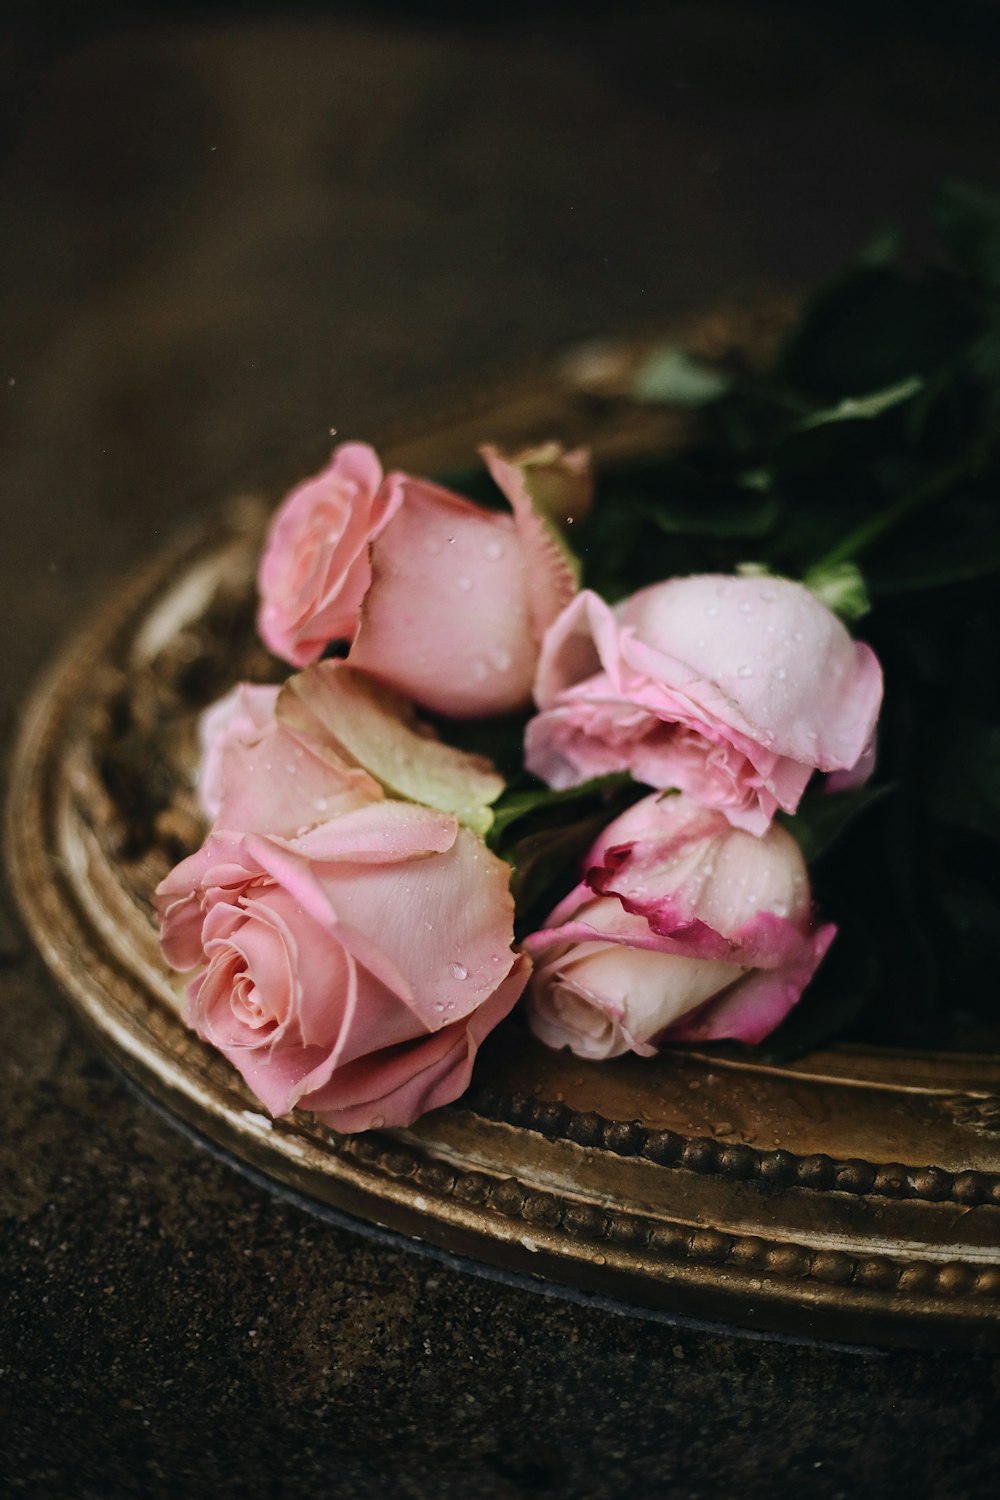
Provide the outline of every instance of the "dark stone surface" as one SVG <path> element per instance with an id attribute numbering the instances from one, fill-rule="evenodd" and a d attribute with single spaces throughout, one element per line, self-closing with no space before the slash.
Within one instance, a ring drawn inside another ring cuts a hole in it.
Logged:
<path id="1" fill-rule="evenodd" d="M 433 400 L 434 392 L 593 332 L 667 318 L 738 283 L 811 279 L 829 268 L 889 216 L 921 229 L 931 185 L 944 174 L 997 182 L 997 31 L 994 7 L 802 7 L 710 1 L 596 14 L 518 9 L 503 23 L 447 14 L 421 24 L 399 12 L 220 8 L 218 16 L 120 7 L 117 23 L 88 28 L 84 7 L 14 5 L 0 60 L 7 151 L 0 188 L 2 569 L 3 734 L 43 660 L 123 572 L 205 507 L 247 484 L 273 493 L 323 457 L 332 427 L 362 437 Z M 0 1212 L 0 1482 L 26 1496 L 555 1496 L 986 1495 L 997 1470 L 1000 1361 L 952 1354 L 857 1352 L 746 1339 L 637 1319 L 484 1279 L 318 1219 L 263 1190 L 177 1133 L 120 1084 L 78 1030 L 8 909 L 0 912 Z"/>

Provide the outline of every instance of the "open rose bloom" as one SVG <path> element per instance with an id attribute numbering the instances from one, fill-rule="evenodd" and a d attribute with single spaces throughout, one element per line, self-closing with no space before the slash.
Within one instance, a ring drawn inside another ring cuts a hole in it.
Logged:
<path id="1" fill-rule="evenodd" d="M 179 970 L 198 969 L 188 991 L 189 1024 L 231 1062 L 274 1116 L 302 1106 L 341 1131 L 410 1123 L 424 1112 L 456 1098 L 465 1090 L 479 1043 L 512 1008 L 525 985 L 530 965 L 511 951 L 513 911 L 507 867 L 450 816 L 400 802 L 380 799 L 318 826 L 299 839 L 217 832 L 163 882 L 157 894 L 165 956 Z"/>
<path id="2" fill-rule="evenodd" d="M 529 1023 L 541 1040 L 588 1058 L 613 1057 L 629 1050 L 650 1056 L 664 1040 L 703 1041 L 731 1038 L 754 1044 L 770 1034 L 797 1001 L 834 936 L 835 927 L 813 925 L 808 874 L 795 839 L 775 825 L 761 838 L 732 828 L 720 813 L 701 808 L 682 794 L 644 798 L 607 828 L 584 862 L 584 879 L 524 944 L 536 962 L 529 1002 Z"/>
<path id="3" fill-rule="evenodd" d="M 719 809 L 733 825 L 762 835 L 778 807 L 793 813 L 814 770 L 841 773 L 839 785 L 856 784 L 871 773 L 874 731 L 882 695 L 882 672 L 869 646 L 853 641 L 839 619 L 804 586 L 780 578 L 703 576 L 675 579 L 644 589 L 613 609 L 589 590 L 577 595 L 546 635 L 534 690 L 540 713 L 527 728 L 527 767 L 554 788 L 570 787 L 595 776 L 626 769 L 649 787 L 682 789 L 703 806 Z"/>

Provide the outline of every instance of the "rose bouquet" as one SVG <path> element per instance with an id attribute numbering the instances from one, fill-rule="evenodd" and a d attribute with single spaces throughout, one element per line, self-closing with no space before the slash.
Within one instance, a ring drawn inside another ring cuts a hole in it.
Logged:
<path id="1" fill-rule="evenodd" d="M 835 979 L 797 1043 L 828 1033 L 870 993 L 882 890 L 907 885 L 884 829 L 824 882 L 821 918 L 809 870 L 885 788 L 871 786 L 883 682 L 877 655 L 849 631 L 883 589 L 881 640 L 910 683 L 908 732 L 891 725 L 891 772 L 905 792 L 915 785 L 904 754 L 937 706 L 922 684 L 935 650 L 920 622 L 919 591 L 990 573 L 999 554 L 962 539 L 981 522 L 977 480 L 994 452 L 1000 362 L 989 363 L 997 329 L 995 288 L 980 264 L 990 204 L 961 193 L 947 201 L 942 220 L 960 271 L 914 276 L 883 243 L 808 309 L 768 377 L 658 348 L 634 375 L 634 399 L 669 401 L 690 413 L 690 439 L 682 451 L 594 476 L 588 453 L 551 442 L 512 454 L 484 445 L 482 471 L 432 480 L 385 469 L 370 446 L 347 442 L 276 511 L 259 565 L 259 635 L 291 672 L 281 684 L 240 684 L 201 717 L 197 793 L 210 829 L 202 847 L 171 871 L 156 893 L 165 955 L 187 980 L 187 1021 L 233 1064 L 272 1115 L 303 1107 L 342 1132 L 405 1124 L 463 1094 L 482 1040 L 515 1009 L 540 1041 L 591 1060 L 721 1039 L 752 1046 L 793 1033 L 805 993 L 832 943 Z M 952 500 L 958 573 L 933 532 L 938 577 L 905 578 L 906 562 L 863 577 L 859 564 L 901 526 L 910 557 L 920 548 L 929 503 Z"/>

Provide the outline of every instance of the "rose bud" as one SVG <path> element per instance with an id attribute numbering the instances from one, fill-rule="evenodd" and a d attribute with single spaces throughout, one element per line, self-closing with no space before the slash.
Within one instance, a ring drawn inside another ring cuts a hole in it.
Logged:
<path id="1" fill-rule="evenodd" d="M 647 1057 L 663 1042 L 732 1039 L 755 1044 L 770 1033 L 796 1003 L 836 933 L 834 926 L 813 927 L 808 873 L 795 839 L 776 824 L 761 838 L 733 828 L 720 813 L 701 808 L 680 794 L 645 797 L 609 826 L 586 859 L 584 879 L 523 945 L 536 963 L 528 998 L 529 1026 L 543 1042 L 595 1060 L 631 1051 Z"/>
<path id="2" fill-rule="evenodd" d="M 882 695 L 882 672 L 871 648 L 852 639 L 837 617 L 804 586 L 776 577 L 701 576 L 674 579 L 645 589 L 612 608 L 589 590 L 577 595 L 546 634 L 535 682 L 535 698 L 541 712 L 527 725 L 526 765 L 549 785 L 561 789 L 613 771 L 630 770 L 635 779 L 657 788 L 680 788 L 706 807 L 718 808 L 734 826 L 762 834 L 778 807 L 793 812 L 814 769 L 846 772 L 855 784 L 870 774 L 874 732 Z"/>
<path id="3" fill-rule="evenodd" d="M 260 598 L 257 627 L 264 642 L 275 655 L 299 668 L 317 661 L 330 642 L 355 638 L 362 600 L 371 582 L 370 544 L 387 525 L 401 499 L 398 485 L 385 481 L 375 450 L 362 443 L 338 445 L 327 468 L 292 490 L 273 518 L 257 575 Z"/>
<path id="4" fill-rule="evenodd" d="M 512 712 L 530 703 L 532 681 L 542 636 L 577 590 L 576 572 L 558 534 L 558 524 L 583 513 L 589 493 L 589 468 L 584 453 L 564 454 L 555 444 L 508 461 L 493 447 L 480 450 L 494 479 L 512 506 L 512 513 L 487 510 L 425 480 L 397 474 L 403 501 L 372 549 L 373 580 L 362 607 L 360 629 L 349 659 L 429 710 L 452 717 L 480 717 Z"/>
<path id="5" fill-rule="evenodd" d="M 307 1108 L 339 1132 L 409 1124 L 421 1114 L 457 1098 L 466 1089 L 479 1043 L 514 1006 L 528 978 L 530 960 L 512 952 L 513 916 L 508 867 L 451 816 L 406 803 L 383 800 L 344 814 L 296 839 L 218 832 L 161 883 L 156 897 L 166 958 L 175 969 L 198 969 L 187 989 L 187 1020 L 194 1030 L 233 1064 L 272 1116 Z"/>

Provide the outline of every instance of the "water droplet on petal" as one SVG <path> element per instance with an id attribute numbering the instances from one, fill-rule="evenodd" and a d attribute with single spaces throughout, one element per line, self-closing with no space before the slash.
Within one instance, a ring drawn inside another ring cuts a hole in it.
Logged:
<path id="1" fill-rule="evenodd" d="M 748 665 L 743 665 L 739 667 L 737 675 L 742 679 L 747 679 L 753 675 L 753 668 Z"/>
<path id="2" fill-rule="evenodd" d="M 706 607 L 705 613 L 708 617 L 713 618 L 717 617 L 719 612 L 717 606 L 710 606 L 712 605 Z"/>
<path id="3" fill-rule="evenodd" d="M 484 552 L 487 557 L 492 560 L 497 560 L 503 556 L 503 546 L 498 540 L 491 540 L 485 544 Z"/>
<path id="4" fill-rule="evenodd" d="M 770 588 L 765 588 L 760 591 L 759 597 L 764 601 L 768 603 L 776 601 L 777 596 L 776 592 Z"/>
<path id="5" fill-rule="evenodd" d="M 434 1009 L 439 1012 L 444 1012 L 445 1007 L 443 1002 L 434 1002 Z"/>
<path id="6" fill-rule="evenodd" d="M 440 553 L 441 549 L 441 545 L 437 538 L 429 536 L 425 539 L 424 546 L 426 552 L 431 555 L 436 555 Z"/>
<path id="7" fill-rule="evenodd" d="M 502 672 L 506 671 L 510 668 L 512 661 L 511 653 L 507 649 L 500 648 L 495 650 L 491 653 L 491 658 L 497 670 Z"/>
<path id="8" fill-rule="evenodd" d="M 783 680 L 786 676 L 786 670 L 783 666 L 778 666 L 773 669 L 772 675 L 779 680 Z"/>
<path id="9" fill-rule="evenodd" d="M 487 664 L 483 660 L 479 659 L 472 664 L 472 673 L 475 680 L 480 682 L 484 680 L 488 675 L 489 670 Z"/>
<path id="10" fill-rule="evenodd" d="M 464 592 L 471 592 L 473 585 L 472 579 L 466 576 L 460 576 L 457 581 L 457 587 Z"/>
<path id="11" fill-rule="evenodd" d="M 743 614 L 748 614 L 751 612 L 752 608 L 750 601 L 744 600 L 738 605 L 739 611 Z"/>
<path id="12" fill-rule="evenodd" d="M 462 981 L 468 977 L 468 970 L 466 966 L 458 962 L 453 961 L 449 965 L 449 972 L 455 980 Z"/>

